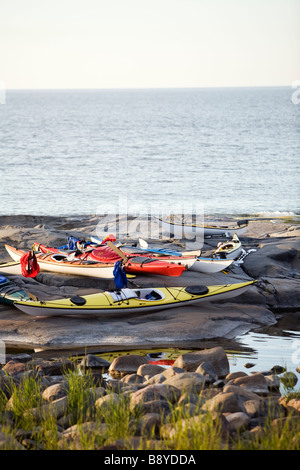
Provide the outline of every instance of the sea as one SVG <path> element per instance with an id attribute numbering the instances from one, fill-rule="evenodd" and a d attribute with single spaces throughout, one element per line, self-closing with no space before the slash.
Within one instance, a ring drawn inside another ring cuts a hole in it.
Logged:
<path id="1" fill-rule="evenodd" d="M 265 214 L 288 215 L 300 214 L 299 182 L 300 156 L 300 106 L 291 87 L 269 87 L 243 88 L 152 89 L 70 90 L 7 90 L 0 104 L 0 215 L 28 214 L 62 216 L 127 212 L 137 214 L 167 214 L 175 209 L 185 213 L 201 209 L 205 215 L 261 215 Z"/>
<path id="2" fill-rule="evenodd" d="M 79 216 L 111 213 L 141 215 L 167 215 L 172 213 L 191 214 L 201 210 L 204 216 L 263 217 L 300 216 L 299 178 L 300 160 L 300 103 L 292 87 L 236 88 L 72 90 L 7 90 L 0 101 L 0 215 Z M 288 323 L 266 332 L 251 332 L 240 338 L 241 349 L 230 356 L 231 366 L 240 368 L 244 362 L 253 360 L 261 370 L 271 367 L 279 361 L 293 371 L 299 363 L 300 349 L 299 312 L 293 312 Z"/>

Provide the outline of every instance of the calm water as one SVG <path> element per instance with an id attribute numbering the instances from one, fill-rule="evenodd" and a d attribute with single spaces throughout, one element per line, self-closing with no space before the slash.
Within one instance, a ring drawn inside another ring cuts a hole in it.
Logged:
<path id="1" fill-rule="evenodd" d="M 286 314 L 274 325 L 263 329 L 251 331 L 244 335 L 236 337 L 234 343 L 225 339 L 221 340 L 220 344 L 226 351 L 229 363 L 230 372 L 242 371 L 249 375 L 256 372 L 266 372 L 271 370 L 273 366 L 279 365 L 285 368 L 289 372 L 293 372 L 297 378 L 297 382 L 294 387 L 294 391 L 300 391 L 300 373 L 296 369 L 300 364 L 300 333 L 299 329 L 300 313 L 295 312 L 292 314 Z M 175 359 L 180 354 L 192 351 L 192 349 L 185 349 L 168 348 L 170 349 L 138 350 L 123 352 L 123 354 L 139 354 L 144 356 L 153 361 L 169 359 Z M 98 354 L 103 356 L 111 362 L 117 356 L 122 353 L 117 352 Z M 208 340 L 203 343 L 202 348 L 209 348 L 214 347 L 218 344 L 213 340 Z M 280 389 L 281 393 L 285 394 L 288 390 L 282 383 Z M 251 367 L 246 366 L 251 364 Z"/>
<path id="2" fill-rule="evenodd" d="M 154 212 L 163 208 L 168 211 L 176 204 L 182 204 L 184 209 L 195 202 L 203 205 L 205 214 L 252 214 L 264 211 L 279 212 L 299 212 L 299 199 L 300 135 L 299 124 L 300 106 L 291 103 L 292 88 L 190 89 L 154 90 L 44 91 L 6 91 L 6 104 L 0 104 L 0 214 L 74 215 L 103 213 L 103 209 L 108 208 L 111 212 L 120 205 L 120 197 L 126 200 L 129 212 L 134 203 L 140 212 Z"/>

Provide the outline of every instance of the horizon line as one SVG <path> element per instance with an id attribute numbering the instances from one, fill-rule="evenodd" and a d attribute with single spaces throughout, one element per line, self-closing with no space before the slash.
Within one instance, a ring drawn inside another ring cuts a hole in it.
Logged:
<path id="1" fill-rule="evenodd" d="M 146 87 L 102 87 L 96 88 L 92 87 L 84 88 L 72 87 L 68 88 L 62 87 L 58 87 L 52 88 L 48 87 L 34 88 L 5 88 L 5 82 L 2 81 L 2 86 L 3 84 L 6 91 L 100 91 L 135 90 L 184 90 L 207 89 L 214 89 L 251 88 L 289 88 L 293 85 L 249 85 L 234 85 L 196 86 L 174 86 L 166 87 L 168 86 Z"/>

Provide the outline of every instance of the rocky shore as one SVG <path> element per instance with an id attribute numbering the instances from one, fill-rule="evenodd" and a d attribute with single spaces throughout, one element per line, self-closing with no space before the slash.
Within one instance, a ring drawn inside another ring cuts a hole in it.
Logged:
<path id="1" fill-rule="evenodd" d="M 111 363 L 94 355 L 89 354 L 77 360 L 52 358 L 51 360 L 34 359 L 28 354 L 11 355 L 0 371 L 0 389 L 6 396 L 6 404 L 1 413 L 0 449 L 49 449 L 49 429 L 42 423 L 51 420 L 51 449 L 65 449 L 129 450 L 153 449 L 159 450 L 185 449 L 202 449 L 205 435 L 211 442 L 206 443 L 207 449 L 235 449 L 238 444 L 246 448 L 259 447 L 266 437 L 271 442 L 273 433 L 281 438 L 288 437 L 287 449 L 300 449 L 300 395 L 282 396 L 279 390 L 281 384 L 291 388 L 295 385 L 297 378 L 294 373 L 275 363 L 271 370 L 252 373 L 231 372 L 226 354 L 222 346 L 179 355 L 173 365 L 169 368 L 150 363 L 146 357 L 131 354 L 118 356 Z M 25 383 L 31 376 L 41 387 L 37 390 L 39 406 L 26 407 L 23 402 L 22 415 L 23 422 L 27 422 L 26 428 L 16 427 L 20 420 L 20 397 L 25 396 Z M 84 391 L 84 401 L 78 400 L 84 415 L 71 405 L 71 387 L 67 377 L 76 372 L 78 380 L 86 375 L 90 378 Z M 119 408 L 123 409 L 122 419 L 117 415 L 119 432 L 110 433 L 113 426 L 109 413 L 116 413 Z M 122 435 L 120 429 L 126 420 L 127 426 Z M 183 440 L 185 435 L 190 440 L 187 445 Z"/>
<path id="2" fill-rule="evenodd" d="M 251 330 L 276 323 L 276 313 L 284 314 L 285 310 L 299 310 L 300 263 L 299 258 L 299 226 L 294 220 L 280 219 L 254 219 L 249 221 L 248 229 L 241 239 L 246 255 L 242 263 L 234 263 L 226 273 L 222 272 L 212 275 L 186 271 L 179 277 L 153 276 L 139 276 L 129 281 L 129 286 L 166 286 L 224 284 L 257 279 L 258 283 L 246 293 L 227 302 L 210 302 L 183 308 L 176 308 L 146 315 L 130 315 L 112 318 L 81 318 L 77 317 L 35 318 L 22 313 L 12 306 L 0 305 L 0 338 L 7 347 L 52 350 L 71 350 L 89 352 L 111 349 L 119 350 L 137 348 L 174 347 L 203 348 L 206 340 L 232 339 Z M 102 224 L 98 216 L 70 218 L 27 216 L 0 216 L 0 262 L 12 261 L 4 248 L 5 243 L 27 250 L 31 249 L 33 242 L 39 242 L 51 246 L 58 246 L 65 244 L 69 235 L 83 239 L 93 234 L 107 235 L 112 230 L 108 222 Z M 40 299 L 67 297 L 86 294 L 114 288 L 114 280 L 102 280 L 40 272 L 35 279 L 18 276 L 8 276 L 18 285 L 34 294 Z M 183 240 L 162 240 L 155 241 L 158 246 L 185 249 L 193 249 Z M 202 250 L 203 256 L 209 256 L 221 238 L 206 238 Z M 126 230 L 122 233 L 120 228 L 124 226 L 120 217 L 118 229 L 120 241 L 133 240 L 132 232 Z M 142 220 L 140 228 L 140 237 L 145 233 Z"/>
<path id="3" fill-rule="evenodd" d="M 273 433 L 284 434 L 292 431 L 287 448 L 299 448 L 300 410 L 299 394 L 283 396 L 280 390 L 283 386 L 290 390 L 296 385 L 299 365 L 292 371 L 277 363 L 268 371 L 231 372 L 226 354 L 222 346 L 222 340 L 235 340 L 236 336 L 257 328 L 276 324 L 277 316 L 299 310 L 300 263 L 299 258 L 299 226 L 294 222 L 281 219 L 269 220 L 258 219 L 249 221 L 248 231 L 240 238 L 246 255 L 241 263 L 234 263 L 227 272 L 209 275 L 186 271 L 178 278 L 138 276 L 130 281 L 133 286 L 159 286 L 232 283 L 256 278 L 259 282 L 246 293 L 228 302 L 207 303 L 197 306 L 174 309 L 146 315 L 130 315 L 120 318 L 90 318 L 68 317 L 47 318 L 29 317 L 11 306 L 0 305 L 0 339 L 8 350 L 0 370 L 0 390 L 2 394 L 0 449 L 75 449 L 92 448 L 111 451 L 130 449 L 160 449 L 201 448 L 200 438 L 211 436 L 212 441 L 205 448 L 235 448 L 242 443 L 245 448 L 253 448 Z M 28 250 L 35 241 L 58 247 L 65 243 L 68 235 L 84 238 L 94 233 L 99 223 L 99 217 L 61 218 L 24 216 L 16 217 L 2 216 L 0 220 L 0 262 L 10 261 L 4 247 L 5 243 Z M 80 295 L 114 288 L 114 282 L 40 272 L 35 279 L 9 276 L 17 284 L 41 298 L 47 299 Z M 161 347 L 189 348 L 196 351 L 178 356 L 173 365 L 168 367 L 150 363 L 148 358 L 130 353 L 135 348 L 152 350 Z M 31 380 L 36 384 L 35 406 L 27 404 L 21 413 L 27 424 L 20 426 L 20 397 L 26 394 L 26 382 Z M 74 408 L 70 380 L 74 373 L 78 382 L 87 376 L 79 413 Z M 128 420 L 125 437 L 111 431 L 112 423 L 106 412 L 123 409 L 117 421 Z M 91 353 L 128 349 L 129 353 L 108 362 Z M 163 240 L 156 243 L 173 248 L 192 249 L 182 240 Z M 202 256 L 209 256 L 220 239 L 205 239 Z M 55 436 L 49 445 L 49 429 L 44 426 L 45 419 L 51 419 L 51 431 Z M 207 340 L 215 340 L 216 347 L 207 349 Z M 132 239 L 130 233 L 122 233 L 123 239 Z M 111 232 L 108 225 L 103 233 Z M 187 437 L 186 443 L 182 442 L 183 436 Z"/>

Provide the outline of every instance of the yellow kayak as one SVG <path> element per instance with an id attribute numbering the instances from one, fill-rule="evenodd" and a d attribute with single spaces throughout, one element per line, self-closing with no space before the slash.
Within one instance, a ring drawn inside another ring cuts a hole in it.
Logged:
<path id="1" fill-rule="evenodd" d="M 130 313 L 138 313 L 156 311 L 168 308 L 183 306 L 204 301 L 217 301 L 226 299 L 240 295 L 257 281 L 250 281 L 236 284 L 205 286 L 171 287 L 151 288 L 140 288 L 132 289 L 126 288 L 116 291 L 107 291 L 100 293 L 83 296 L 76 296 L 69 298 L 50 301 L 36 301 L 32 300 L 18 301 L 14 302 L 15 306 L 27 314 L 35 316 L 85 315 L 98 315 Z"/>

